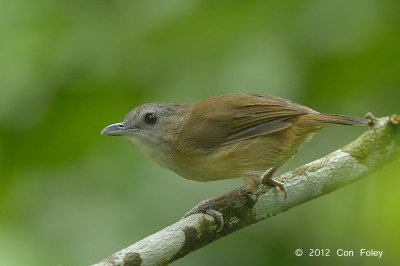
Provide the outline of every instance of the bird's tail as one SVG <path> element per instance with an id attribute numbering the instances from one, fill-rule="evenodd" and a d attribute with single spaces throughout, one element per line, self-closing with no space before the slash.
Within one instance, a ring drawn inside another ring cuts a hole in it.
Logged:
<path id="1" fill-rule="evenodd" d="M 307 125 L 323 125 L 330 124 L 351 125 L 360 125 L 369 123 L 371 121 L 368 119 L 344 115 L 330 114 L 325 114 L 313 113 L 311 114 L 307 114 L 300 117 L 302 118 L 298 120 L 299 125 L 300 124 Z"/>

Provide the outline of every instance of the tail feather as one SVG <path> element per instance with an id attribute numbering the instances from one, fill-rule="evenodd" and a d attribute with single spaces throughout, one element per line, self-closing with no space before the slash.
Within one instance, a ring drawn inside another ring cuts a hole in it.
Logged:
<path id="1" fill-rule="evenodd" d="M 345 115 L 329 114 L 306 114 L 301 117 L 301 121 L 300 123 L 304 125 L 321 125 L 330 124 L 351 125 L 359 125 L 366 124 L 370 122 L 370 120 L 362 118 L 349 116 Z"/>

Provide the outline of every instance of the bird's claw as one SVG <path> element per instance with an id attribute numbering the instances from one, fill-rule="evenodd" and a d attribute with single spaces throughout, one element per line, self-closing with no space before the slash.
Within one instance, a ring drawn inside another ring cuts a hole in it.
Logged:
<path id="1" fill-rule="evenodd" d="M 285 186 L 284 187 L 284 183 L 281 182 L 273 179 L 271 178 L 269 178 L 267 179 L 262 183 L 272 185 L 273 187 L 277 187 L 280 191 L 284 193 L 284 200 L 286 200 L 287 196 L 287 192 Z"/>
<path id="2" fill-rule="evenodd" d="M 215 232 L 221 232 L 224 226 L 224 219 L 222 213 L 219 212 L 210 208 L 208 209 L 206 209 L 205 212 L 209 215 L 215 218 L 220 225 L 217 231 Z"/>
<path id="3" fill-rule="evenodd" d="M 200 202 L 198 204 L 183 216 L 182 219 L 185 218 L 186 218 L 194 214 L 196 214 L 200 212 L 205 212 L 206 209 L 209 209 L 211 204 L 209 200 L 204 200 Z"/>
<path id="4" fill-rule="evenodd" d="M 212 202 L 209 200 L 206 200 L 202 201 L 188 212 L 181 218 L 183 219 L 197 213 L 203 212 L 215 218 L 216 220 L 220 225 L 220 226 L 217 231 L 218 232 L 219 232 L 223 229 L 224 225 L 224 222 L 223 215 L 219 212 L 211 208 Z"/>

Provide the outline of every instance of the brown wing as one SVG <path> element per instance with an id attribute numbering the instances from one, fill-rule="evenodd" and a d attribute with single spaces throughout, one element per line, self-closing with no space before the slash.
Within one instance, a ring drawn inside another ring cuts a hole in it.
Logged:
<path id="1" fill-rule="evenodd" d="M 187 141 L 192 142 L 196 148 L 205 149 L 210 149 L 233 142 L 241 140 L 271 133 L 287 128 L 292 125 L 287 119 L 309 113 L 317 113 L 306 107 L 278 97 L 249 94 L 232 94 L 207 98 L 195 104 L 192 110 L 191 116 L 187 122 L 185 129 L 191 128 L 191 131 L 181 132 L 187 137 Z"/>

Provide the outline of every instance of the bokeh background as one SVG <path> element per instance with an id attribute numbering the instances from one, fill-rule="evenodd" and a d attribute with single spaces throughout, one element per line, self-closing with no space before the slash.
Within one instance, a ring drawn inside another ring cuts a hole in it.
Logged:
<path id="1" fill-rule="evenodd" d="M 242 185 L 242 179 L 201 183 L 182 179 L 144 156 L 125 139 L 100 136 L 100 130 L 108 124 L 121 121 L 130 109 L 147 102 L 192 102 L 213 95 L 237 92 L 251 92 L 285 97 L 322 112 L 362 116 L 369 111 L 380 117 L 400 112 L 400 2 L 376 0 L 352 1 L 339 0 L 275 1 L 199 1 L 193 0 L 157 1 L 97 1 L 2 0 L 0 10 L 0 265 L 86 265 L 95 262 L 176 221 L 200 200 L 226 192 Z M 399 265 L 400 235 L 400 161 L 396 160 L 364 179 L 335 192 L 297 207 L 226 237 L 177 261 L 174 265 L 295 265 L 376 264 Z M 282 168 L 281 173 L 320 157 L 346 144 L 365 131 L 364 127 L 329 126 L 322 131 Z M 323 258 L 294 256 L 294 249 L 329 248 L 332 256 Z M 383 258 L 359 257 L 360 248 L 383 250 Z M 333 255 L 338 248 L 355 250 L 356 256 L 345 258 Z"/>

